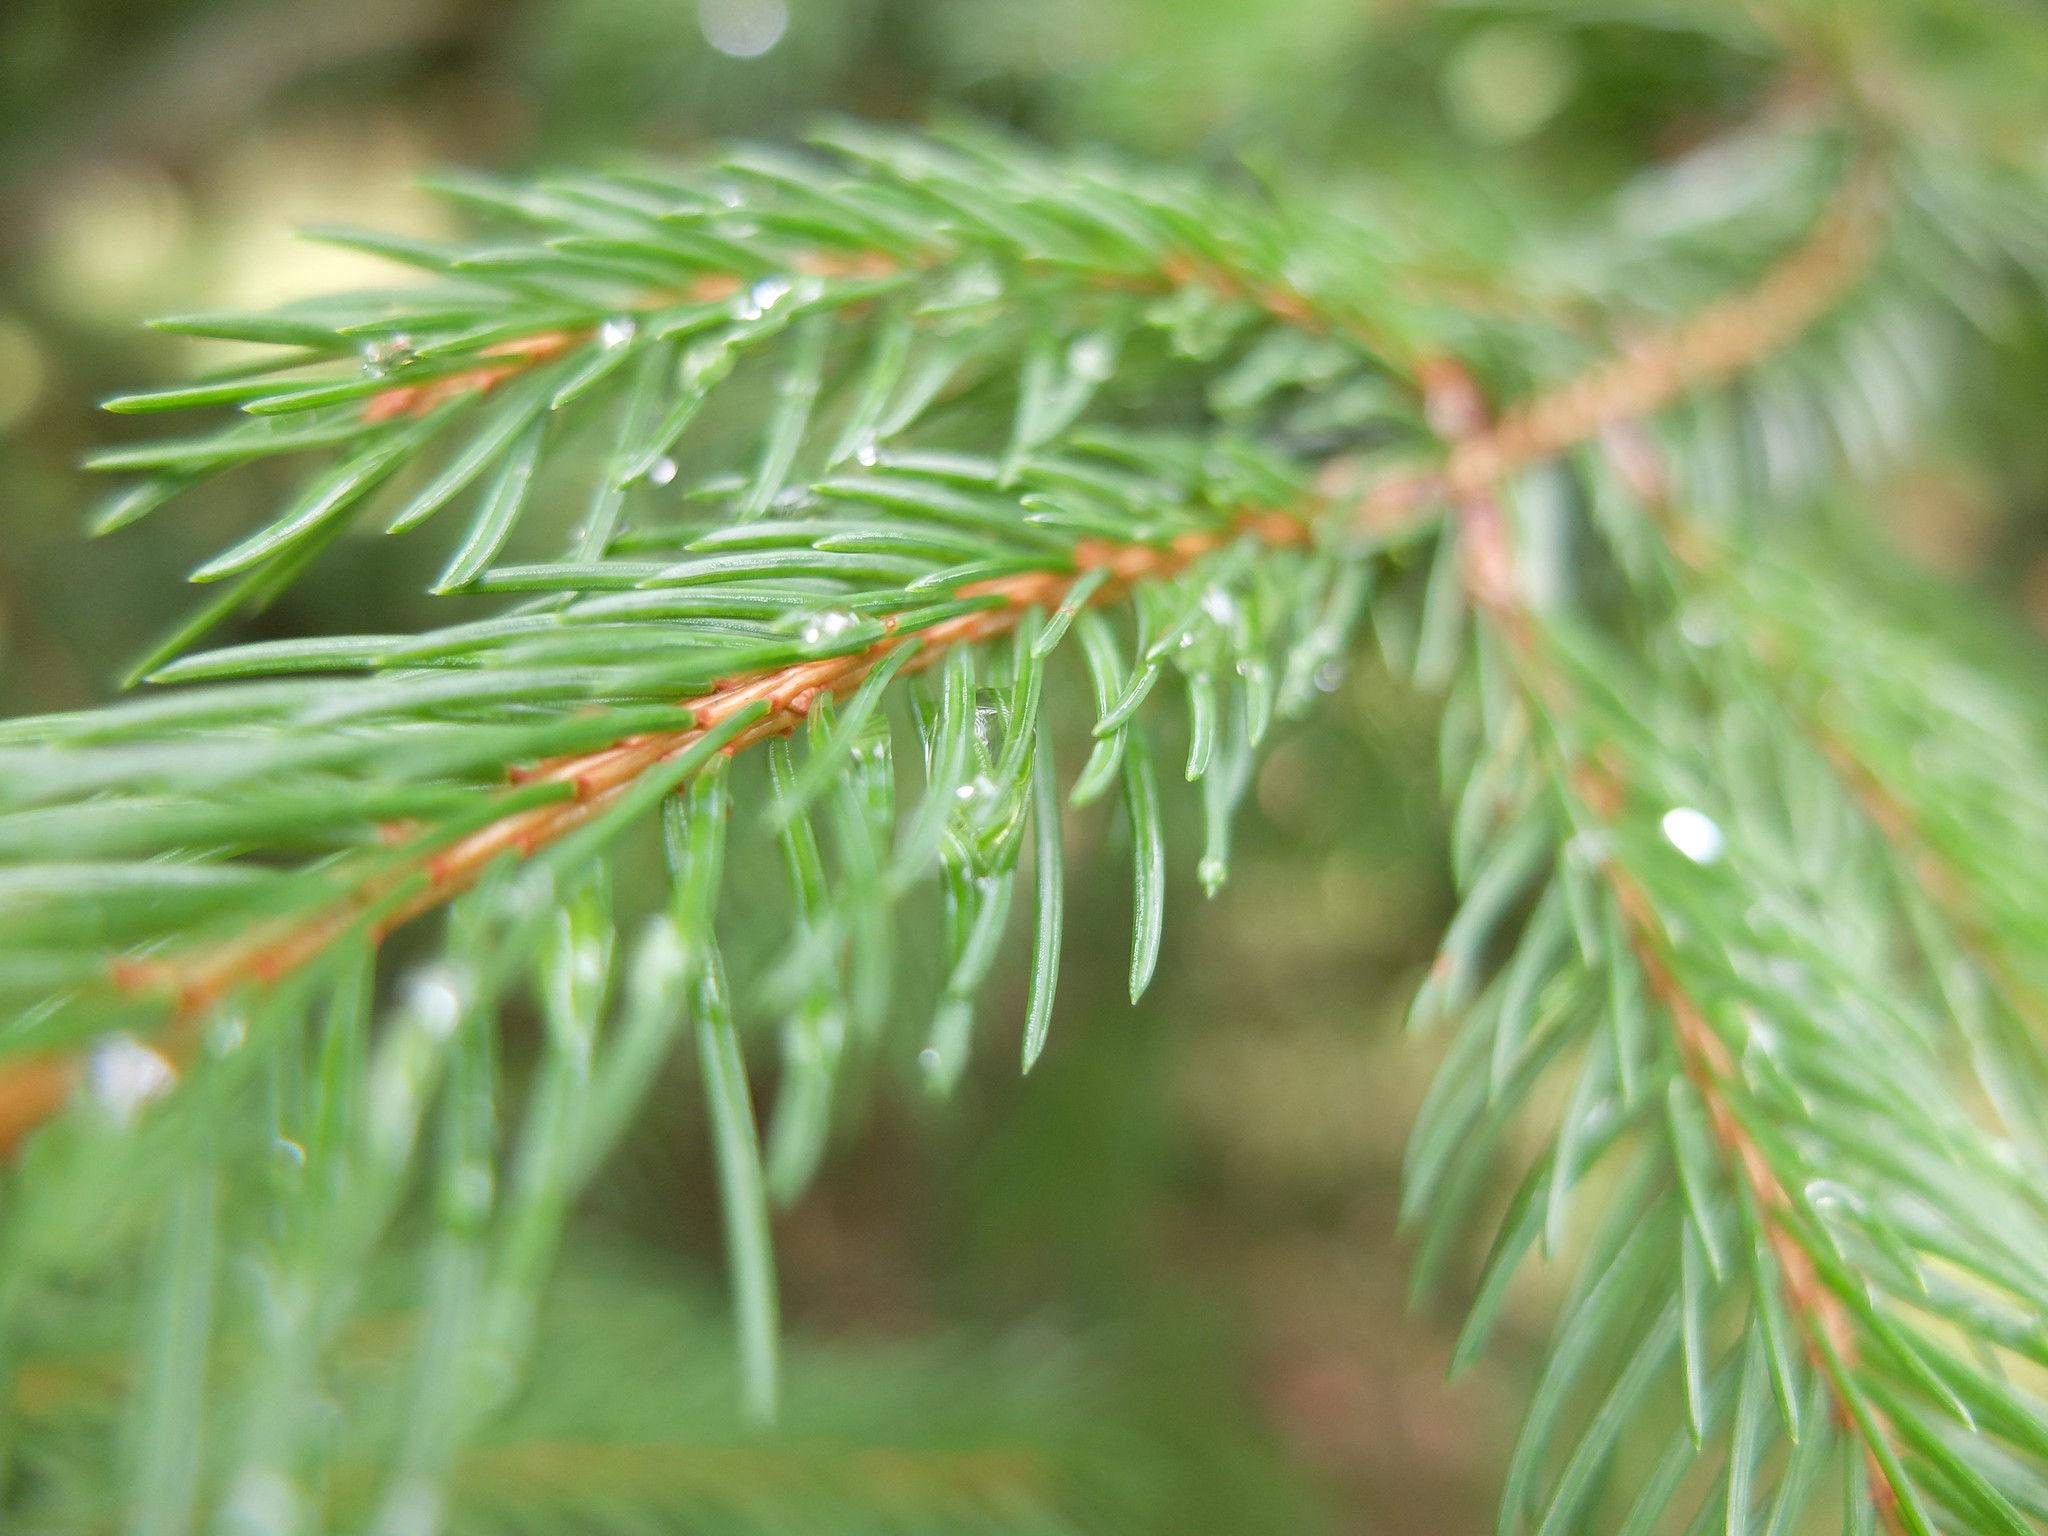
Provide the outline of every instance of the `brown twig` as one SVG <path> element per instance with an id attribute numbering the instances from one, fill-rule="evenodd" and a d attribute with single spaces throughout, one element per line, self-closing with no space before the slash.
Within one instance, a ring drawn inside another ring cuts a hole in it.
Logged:
<path id="1" fill-rule="evenodd" d="M 1806 241 L 1767 272 L 1757 286 L 1716 303 L 1501 416 L 1495 423 L 1455 434 L 1451 454 L 1441 470 L 1394 479 L 1374 490 L 1364 511 L 1367 518 L 1395 516 L 1420 503 L 1483 495 L 1521 471 L 1594 439 L 1616 424 L 1640 421 L 1693 391 L 1725 380 L 1779 351 L 1834 306 L 1864 273 L 1876 251 L 1880 189 L 1875 173 L 1865 167 L 1850 176 Z"/>

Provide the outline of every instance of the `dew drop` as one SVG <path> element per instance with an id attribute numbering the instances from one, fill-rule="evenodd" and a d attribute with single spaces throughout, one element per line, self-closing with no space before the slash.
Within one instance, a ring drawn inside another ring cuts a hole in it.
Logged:
<path id="1" fill-rule="evenodd" d="M 855 456 L 858 462 L 864 466 L 872 467 L 880 461 L 880 452 L 873 442 L 862 443 Z"/>
<path id="2" fill-rule="evenodd" d="M 800 632 L 800 639 L 805 645 L 814 646 L 835 640 L 858 622 L 857 617 L 848 611 L 834 609 L 819 613 L 807 619 Z"/>
<path id="3" fill-rule="evenodd" d="M 409 334 L 401 332 L 387 337 L 365 342 L 358 350 L 364 372 L 373 377 L 383 377 L 409 364 L 415 357 L 414 342 Z"/>
<path id="4" fill-rule="evenodd" d="M 969 783 L 960 785 L 955 792 L 956 798 L 964 802 L 973 799 L 978 792 L 975 784 Z"/>
<path id="5" fill-rule="evenodd" d="M 935 1074 L 943 1064 L 942 1054 L 936 1049 L 929 1046 L 920 1051 L 918 1058 L 919 1066 L 928 1074 Z"/>
<path id="6" fill-rule="evenodd" d="M 1002 713 L 999 707 L 991 703 L 977 705 L 975 712 L 975 731 L 977 739 L 984 749 L 992 753 L 996 752 L 1002 724 Z"/>
<path id="7" fill-rule="evenodd" d="M 1679 627 L 1685 639 L 1696 647 L 1707 648 L 1716 644 L 1725 636 L 1725 628 L 1721 616 L 1708 606 L 1695 602 L 1685 606 L 1679 617 Z"/>
<path id="8" fill-rule="evenodd" d="M 627 344 L 634 339 L 637 329 L 635 320 L 629 316 L 618 316 L 606 320 L 598 327 L 598 339 L 605 349 L 614 350 Z"/>
<path id="9" fill-rule="evenodd" d="M 678 467 L 675 460 L 671 457 L 665 455 L 656 459 L 646 471 L 645 478 L 648 482 L 656 486 L 664 486 L 669 484 L 676 478 Z"/>
<path id="10" fill-rule="evenodd" d="M 503 900 L 508 917 L 531 918 L 554 903 L 556 896 L 556 883 L 550 867 L 544 864 L 530 864 L 514 883 Z"/>
<path id="11" fill-rule="evenodd" d="M 1725 837 L 1717 823 L 1703 813 L 1691 807 L 1676 807 L 1666 813 L 1661 820 L 1661 828 L 1668 841 L 1689 859 L 1698 864 L 1709 865 L 1719 860 L 1725 851 Z"/>
<path id="12" fill-rule="evenodd" d="M 1853 1191 L 1835 1181 L 1815 1178 L 1807 1183 L 1806 1192 L 1809 1200 L 1822 1216 L 1853 1216 L 1862 1214 L 1863 1203 Z"/>
<path id="13" fill-rule="evenodd" d="M 1224 860 L 1212 855 L 1205 855 L 1198 862 L 1197 873 L 1206 895 L 1212 898 L 1220 891 L 1227 878 L 1227 866 Z"/>
<path id="14" fill-rule="evenodd" d="M 432 966 L 415 974 L 409 988 L 407 1004 L 422 1030 L 433 1038 L 442 1039 L 452 1034 L 460 1023 L 464 1008 L 461 990 L 453 973 L 444 966 Z"/>
<path id="15" fill-rule="evenodd" d="M 1236 601 L 1228 591 L 1220 587 L 1212 587 L 1205 592 L 1200 603 L 1205 613 L 1218 624 L 1228 625 L 1235 621 L 1238 611 Z"/>
<path id="16" fill-rule="evenodd" d="M 207 1049 L 217 1058 L 226 1058 L 240 1048 L 247 1036 L 246 1024 L 239 1015 L 229 1014 L 215 1019 L 209 1027 L 206 1034 Z"/>
<path id="17" fill-rule="evenodd" d="M 741 303 L 740 319 L 758 319 L 791 292 L 792 283 L 781 275 L 760 279 L 749 289 Z"/>
<path id="18" fill-rule="evenodd" d="M 86 1064 L 86 1085 L 92 1100 L 119 1125 L 128 1125 L 143 1106 L 169 1092 L 177 1080 L 177 1071 L 165 1056 L 123 1032 L 103 1036 L 92 1048 Z"/>
<path id="19" fill-rule="evenodd" d="M 289 1138 L 279 1137 L 274 1139 L 273 1148 L 280 1160 L 289 1163 L 296 1168 L 303 1168 L 306 1161 L 306 1154 L 302 1145 Z"/>
<path id="20" fill-rule="evenodd" d="M 1090 382 L 1100 382 L 1109 378 L 1114 370 L 1114 357 L 1108 342 L 1099 336 L 1086 336 L 1075 341 L 1069 350 L 1067 362 L 1069 371 L 1077 378 Z"/>
<path id="21" fill-rule="evenodd" d="M 1333 692 L 1340 687 L 1344 676 L 1344 667 L 1340 662 L 1328 661 L 1318 666 L 1313 675 L 1314 687 L 1323 692 Z"/>
<path id="22" fill-rule="evenodd" d="M 600 986 L 604 979 L 606 967 L 606 953 L 604 947 L 594 942 L 584 942 L 575 946 L 573 953 L 573 962 L 576 979 L 586 987 L 594 988 Z"/>

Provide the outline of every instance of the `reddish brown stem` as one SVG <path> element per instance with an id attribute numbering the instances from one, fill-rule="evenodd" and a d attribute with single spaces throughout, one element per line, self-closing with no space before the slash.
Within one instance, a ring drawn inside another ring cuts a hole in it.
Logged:
<path id="1" fill-rule="evenodd" d="M 1725 380 L 1779 351 L 1834 306 L 1865 272 L 1877 250 L 1879 187 L 1874 173 L 1864 168 L 1849 178 L 1807 240 L 1770 270 L 1754 288 L 1722 300 L 1552 390 L 1504 413 L 1497 422 L 1450 434 L 1454 450 L 1442 470 L 1395 479 L 1375 489 L 1365 509 L 1366 518 L 1396 516 L 1419 502 L 1484 495 L 1513 475 L 1595 438 L 1610 427 L 1642 420 L 1696 389 Z"/>
<path id="2" fill-rule="evenodd" d="M 271 984 L 316 957 L 409 882 L 420 886 L 376 915 L 371 931 L 379 937 L 467 889 L 489 865 L 508 852 L 524 858 L 556 841 L 615 802 L 648 771 L 681 755 L 739 712 L 765 705 L 763 716 L 742 729 L 723 750 L 730 754 L 795 728 L 820 695 L 837 696 L 856 688 L 883 658 L 914 640 L 918 647 L 902 670 L 926 668 L 955 645 L 983 643 L 1012 629 L 1027 608 L 1058 606 L 1082 574 L 1100 567 L 1111 572 L 1091 601 L 1112 602 L 1136 582 L 1173 575 L 1233 536 L 1217 532 L 1183 534 L 1167 547 L 1085 540 L 1076 546 L 1072 570 L 1020 574 L 962 587 L 959 597 L 1001 598 L 1001 605 L 949 619 L 910 637 L 887 637 L 860 651 L 734 677 L 687 703 L 693 717 L 690 727 L 635 737 L 589 752 L 556 758 L 520 775 L 521 783 L 550 782 L 573 786 L 570 798 L 509 813 L 472 834 L 398 865 L 327 909 L 190 958 L 127 963 L 116 977 L 127 990 L 165 993 L 183 1018 L 195 1018 L 246 984 Z M 1286 514 L 1258 512 L 1238 518 L 1236 528 L 1273 544 L 1302 543 L 1309 537 L 1306 522 Z"/>

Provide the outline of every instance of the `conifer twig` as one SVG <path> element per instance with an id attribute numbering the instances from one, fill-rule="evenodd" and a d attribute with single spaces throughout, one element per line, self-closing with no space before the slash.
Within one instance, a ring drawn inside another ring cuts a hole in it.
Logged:
<path id="1" fill-rule="evenodd" d="M 1469 582 L 1476 598 L 1503 626 L 1519 626 L 1504 519 L 1492 487 L 1526 467 L 1749 365 L 1789 341 L 1836 300 L 1862 271 L 1872 251 L 1873 176 L 1861 170 L 1844 185 L 1811 237 L 1747 292 L 1728 298 L 1488 424 L 1479 388 L 1461 366 L 1447 359 L 1424 360 L 1417 369 L 1429 419 L 1452 449 L 1442 470 L 1381 483 L 1348 516 L 1360 531 L 1381 532 L 1449 499 L 1458 507 Z M 723 750 L 730 752 L 794 729 L 814 696 L 852 690 L 899 641 L 887 638 L 863 651 L 732 680 L 690 703 L 693 725 L 543 764 L 523 779 L 572 785 L 565 800 L 509 814 L 450 846 L 387 872 L 328 909 L 195 956 L 116 961 L 111 974 L 122 991 L 170 999 L 178 1019 L 191 1021 L 246 983 L 266 984 L 289 974 L 368 921 L 377 937 L 465 890 L 492 860 L 507 852 L 522 858 L 555 841 L 617 799 L 642 774 L 677 756 L 738 709 L 760 702 L 767 709 Z M 370 421 L 419 416 L 466 392 L 484 392 L 585 340 L 581 333 L 547 332 L 488 349 L 494 361 L 420 385 L 403 385 L 369 396 L 362 411 Z M 905 670 L 927 667 L 950 645 L 985 641 L 1008 630 L 1030 605 L 1056 602 L 1072 579 L 1046 573 L 995 579 L 958 594 L 1001 598 L 1001 605 L 929 628 Z M 1086 541 L 1076 549 L 1077 574 L 1104 565 L 1114 578 L 1091 597 L 1098 605 L 1122 596 L 1133 582 L 1170 575 L 1221 542 L 1218 535 L 1184 535 L 1171 549 Z M 61 1106 L 72 1069 L 53 1059 L 0 1070 L 0 1148 L 11 1146 Z M 1297 325 L 1319 318 L 1307 299 L 1269 284 L 1253 289 L 1211 264 L 1168 258 L 1161 277 L 1247 298 Z M 1270 545 L 1301 542 L 1319 506 L 1296 513 L 1252 513 L 1240 528 Z M 854 258 L 820 252 L 795 264 L 815 274 L 876 273 L 889 258 L 874 251 Z M 712 302 L 739 286 L 737 275 L 713 273 L 693 279 L 687 297 Z M 164 1042 L 177 1059 L 189 1053 L 192 1031 L 186 1023 L 170 1030 Z M 410 871 L 419 889 L 389 901 Z M 1342 484 L 1327 465 L 1321 485 Z"/>
<path id="2" fill-rule="evenodd" d="M 519 776 L 521 784 L 554 782 L 571 786 L 570 798 L 510 814 L 449 846 L 435 849 L 380 875 L 349 898 L 315 915 L 188 960 L 120 961 L 115 977 L 123 989 L 168 995 L 182 1018 L 195 1018 L 246 983 L 271 984 L 299 968 L 357 925 L 385 893 L 418 875 L 421 888 L 375 916 L 373 931 L 378 938 L 466 890 L 493 861 L 507 853 L 529 858 L 615 802 L 644 774 L 682 755 L 719 725 L 752 708 L 762 712 L 719 750 L 729 755 L 797 728 L 820 696 L 837 696 L 855 689 L 886 657 L 913 638 L 885 638 L 857 652 L 729 679 L 711 692 L 687 702 L 694 721 L 684 729 L 630 738 L 599 750 L 551 760 Z M 1119 600 L 1138 582 L 1169 577 L 1228 542 L 1220 532 L 1179 535 L 1168 547 L 1085 539 L 1075 549 L 1073 575 L 1051 571 L 993 579 L 959 588 L 961 599 L 997 599 L 991 607 L 944 621 L 914 636 L 918 648 L 899 671 L 930 668 L 951 646 L 983 643 L 1011 630 L 1027 609 L 1058 607 L 1082 577 L 1100 568 L 1111 574 L 1087 596 L 1090 606 Z M 1310 535 L 1307 522 L 1287 512 L 1261 511 L 1241 515 L 1236 528 L 1270 546 L 1304 543 Z M 0 1104 L 0 1136 L 4 1136 L 6 1110 Z"/>
<path id="3" fill-rule="evenodd" d="M 1508 409 L 1496 420 L 1472 425 L 1477 388 L 1456 364 L 1423 364 L 1425 396 L 1433 396 L 1432 420 L 1453 442 L 1442 469 L 1390 479 L 1369 492 L 1360 514 L 1373 527 L 1399 521 L 1422 503 L 1479 496 L 1531 466 L 1587 443 L 1618 424 L 1641 421 L 1686 395 L 1744 371 L 1781 350 L 1832 308 L 1861 277 L 1876 253 L 1881 199 L 1876 171 L 1866 165 L 1851 172 L 1806 240 L 1771 267 L 1754 287 L 1723 299 L 1532 399 Z M 1434 366 L 1439 375 L 1432 391 L 1429 373 Z"/>
<path id="4" fill-rule="evenodd" d="M 1848 1309 L 1826 1284 L 1792 1222 L 1793 1202 L 1764 1149 L 1746 1127 L 1728 1092 L 1739 1076 L 1732 1054 L 1671 966 L 1665 926 L 1650 898 L 1619 862 L 1603 857 L 1599 866 L 1622 916 L 1626 938 L 1653 997 L 1668 1016 L 1682 1071 L 1705 1107 L 1708 1127 L 1725 1170 L 1745 1186 L 1772 1253 L 1784 1302 L 1805 1333 L 1810 1361 L 1829 1383 L 1839 1423 L 1846 1429 L 1864 1429 L 1836 1374 L 1854 1366 L 1857 1336 Z M 1516 427 L 1515 422 L 1556 423 L 1546 431 L 1597 433 L 1607 426 L 1617 441 L 1613 456 L 1628 469 L 1661 527 L 1670 525 L 1664 479 L 1648 442 L 1634 428 L 1634 414 L 1617 424 L 1603 407 L 1618 404 L 1623 393 L 1604 394 L 1599 381 L 1625 377 L 1625 363 L 1594 371 L 1552 398 L 1560 402 L 1553 410 L 1540 401 L 1490 432 L 1483 392 L 1462 366 L 1439 360 L 1427 376 L 1430 419 L 1453 441 L 1452 470 L 1445 478 L 1464 552 L 1463 572 L 1474 603 L 1508 640 L 1520 664 L 1517 677 L 1549 703 L 1565 697 L 1569 687 L 1541 653 L 1541 626 L 1519 599 L 1509 529 L 1489 473 L 1462 484 L 1455 466 L 1466 443 L 1487 442 L 1490 450 L 1465 461 L 1483 467 L 1519 462 L 1512 445 L 1541 438 L 1536 427 Z M 1714 328 L 1759 337 L 1793 310 L 1785 289 L 1797 288 L 1806 323 L 1827 306 L 1810 270 L 1840 239 L 1825 230 L 1747 296 L 1720 304 Z M 1565 758 L 1558 776 L 1597 815 L 1620 808 L 1629 794 L 1605 766 Z M 1896 1464 L 1896 1448 L 1871 1444 L 1865 1429 L 1863 1455 L 1886 1530 L 1901 1536 L 1900 1499 L 1886 1463 Z M 1831 299 L 1851 273 L 1831 257 L 1826 267 Z M 1675 355 L 1689 350 L 1683 336 L 1703 324 L 1681 327 L 1668 346 Z M 1890 1434 L 1883 1413 L 1870 1411 L 1876 1433 Z"/>

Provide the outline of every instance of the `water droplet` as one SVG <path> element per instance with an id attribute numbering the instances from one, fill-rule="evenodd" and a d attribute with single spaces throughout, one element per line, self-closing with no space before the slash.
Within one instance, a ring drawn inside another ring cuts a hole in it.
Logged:
<path id="1" fill-rule="evenodd" d="M 1668 841 L 1689 859 L 1698 864 L 1708 865 L 1720 860 L 1725 850 L 1725 837 L 1717 823 L 1703 813 L 1690 807 L 1676 807 L 1665 814 L 1661 821 L 1661 828 Z"/>
<path id="2" fill-rule="evenodd" d="M 556 883 L 551 867 L 545 864 L 530 864 L 514 883 L 504 898 L 504 910 L 509 918 L 531 918 L 553 904 L 556 896 Z"/>
<path id="3" fill-rule="evenodd" d="M 716 195 L 727 208 L 736 208 L 742 206 L 743 195 L 739 187 L 731 182 L 718 184 Z"/>
<path id="4" fill-rule="evenodd" d="M 1327 661 L 1318 666 L 1313 675 L 1314 686 L 1319 690 L 1325 692 L 1334 692 L 1342 683 L 1345 669 L 1341 663 L 1334 661 Z"/>
<path id="5" fill-rule="evenodd" d="M 1753 1050 L 1764 1056 L 1776 1060 L 1781 1054 L 1782 1038 L 1774 1025 L 1754 1010 L 1744 1007 L 1741 1013 L 1747 1032 L 1745 1050 Z"/>
<path id="6" fill-rule="evenodd" d="M 772 276 L 756 281 L 738 302 L 737 314 L 740 319 L 759 319 L 791 292 L 792 284 L 786 277 Z"/>
<path id="7" fill-rule="evenodd" d="M 1713 646 L 1725 636 L 1725 628 L 1721 616 L 1708 606 L 1695 602 L 1686 605 L 1679 617 L 1680 630 L 1686 640 L 1695 646 L 1704 648 Z"/>
<path id="8" fill-rule="evenodd" d="M 975 711 L 975 732 L 981 747 L 992 754 L 996 752 L 1003 723 L 1003 715 L 1000 706 L 992 701 L 977 704 Z"/>
<path id="9" fill-rule="evenodd" d="M 273 1147 L 281 1161 L 287 1162 L 295 1167 L 302 1168 L 306 1161 L 306 1154 L 302 1145 L 289 1138 L 279 1137 L 274 1140 Z"/>
<path id="10" fill-rule="evenodd" d="M 1832 1217 L 1838 1214 L 1848 1216 L 1860 1215 L 1864 1209 L 1863 1203 L 1853 1190 L 1835 1181 L 1817 1178 L 1809 1181 L 1806 1186 L 1807 1198 L 1822 1215 Z"/>
<path id="11" fill-rule="evenodd" d="M 653 461 L 646 471 L 645 478 L 649 483 L 658 486 L 668 485 L 676 478 L 678 467 L 675 460 L 671 457 L 664 455 Z"/>
<path id="12" fill-rule="evenodd" d="M 702 392 L 714 386 L 728 374 L 732 365 L 732 350 L 722 341 L 715 340 L 694 345 L 685 353 L 679 374 L 686 387 L 693 392 Z M 757 313 L 743 318 L 759 318 Z"/>
<path id="13" fill-rule="evenodd" d="M 955 792 L 956 798 L 964 802 L 973 799 L 978 792 L 976 784 L 971 783 L 960 785 Z"/>
<path id="14" fill-rule="evenodd" d="M 1219 587 L 1212 587 L 1205 592 L 1200 603 L 1205 613 L 1218 624 L 1229 625 L 1235 621 L 1238 611 L 1236 600 L 1227 590 Z"/>
<path id="15" fill-rule="evenodd" d="M 363 343 L 358 352 L 364 372 L 374 377 L 383 377 L 409 364 L 415 357 L 414 344 L 409 334 L 401 332 Z"/>
<path id="16" fill-rule="evenodd" d="M 207 1029 L 206 1042 L 209 1052 L 217 1058 L 225 1058 L 239 1049 L 246 1039 L 247 1031 L 245 1022 L 238 1014 L 228 1014 L 215 1019 Z"/>
<path id="17" fill-rule="evenodd" d="M 919 1066 L 928 1074 L 935 1074 L 943 1064 L 942 1054 L 935 1048 L 927 1047 L 920 1051 L 918 1058 Z"/>
<path id="18" fill-rule="evenodd" d="M 605 320 L 598 328 L 598 339 L 604 348 L 610 350 L 624 346 L 634 339 L 637 329 L 636 321 L 631 316 L 619 316 Z"/>
<path id="19" fill-rule="evenodd" d="M 1590 872 L 1599 870 L 1606 862 L 1608 855 L 1608 839 L 1605 833 L 1597 830 L 1587 830 L 1574 835 L 1565 845 L 1565 854 L 1578 868 Z"/>
<path id="20" fill-rule="evenodd" d="M 805 623 L 800 632 L 800 639 L 805 645 L 814 646 L 835 640 L 858 622 L 855 615 L 847 611 L 834 609 L 813 615 Z"/>
<path id="21" fill-rule="evenodd" d="M 880 461 L 880 453 L 874 442 L 866 442 L 861 445 L 855 455 L 858 462 L 864 466 L 872 467 Z"/>
<path id="22" fill-rule="evenodd" d="M 1199 860 L 1197 868 L 1198 878 L 1204 889 L 1206 895 L 1213 898 L 1221 889 L 1227 879 L 1227 865 L 1223 859 L 1208 854 Z"/>
<path id="23" fill-rule="evenodd" d="M 123 1032 L 103 1036 L 92 1048 L 86 1063 L 86 1085 L 92 1100 L 118 1124 L 127 1125 L 143 1106 L 169 1092 L 179 1076 L 170 1061 L 160 1053 Z"/>
<path id="24" fill-rule="evenodd" d="M 430 966 L 414 974 L 408 989 L 407 1006 L 423 1031 L 435 1038 L 445 1038 L 453 1033 L 460 1023 L 464 1010 L 463 991 L 454 972 L 446 966 Z"/>
<path id="25" fill-rule="evenodd" d="M 1067 362 L 1069 372 L 1078 378 L 1090 382 L 1100 382 L 1110 377 L 1114 369 L 1114 354 L 1108 342 L 1103 337 L 1091 335 L 1082 337 L 1073 343 L 1069 350 Z"/>

